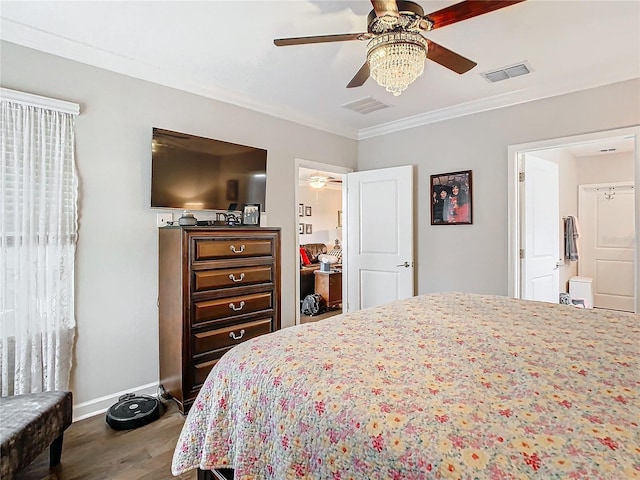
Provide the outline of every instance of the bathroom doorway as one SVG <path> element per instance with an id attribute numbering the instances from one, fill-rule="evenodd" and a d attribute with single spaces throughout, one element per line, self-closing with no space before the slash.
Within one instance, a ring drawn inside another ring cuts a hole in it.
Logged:
<path id="1" fill-rule="evenodd" d="M 509 147 L 509 294 L 517 298 L 528 298 L 524 282 L 527 268 L 526 259 L 528 253 L 524 247 L 531 225 L 527 220 L 527 197 L 525 193 L 526 177 L 519 174 L 525 171 L 526 156 L 533 156 L 558 164 L 558 185 L 544 185 L 544 190 L 557 188 L 558 200 L 558 214 L 556 219 L 560 232 L 553 245 L 553 239 L 548 239 L 546 245 L 555 247 L 559 254 L 555 262 L 549 262 L 548 269 L 550 274 L 555 268 L 559 292 L 569 293 L 570 279 L 591 279 L 591 289 L 596 308 L 629 309 L 616 302 L 611 303 L 609 299 L 627 297 L 632 310 L 639 311 L 638 232 L 640 211 L 640 200 L 635 192 L 640 172 L 640 162 L 637 148 L 640 128 L 635 127 L 615 131 L 603 132 Z M 592 216 L 597 208 L 611 207 L 612 203 L 606 203 L 605 193 L 610 196 L 609 189 L 597 191 L 600 196 L 588 211 L 585 203 L 580 209 L 579 192 L 596 184 L 628 185 L 625 197 L 619 192 L 618 200 L 625 203 L 625 218 L 620 220 L 620 229 L 615 245 L 622 243 L 632 248 L 625 253 L 632 262 L 621 264 L 622 259 L 603 257 L 606 261 L 591 262 L 589 267 L 581 259 L 581 252 L 589 258 L 593 245 L 611 244 L 611 236 L 594 225 Z M 565 240 L 564 235 L 565 219 L 570 216 L 576 219 L 578 235 L 578 260 L 574 261 L 565 256 Z M 627 272 L 629 277 L 626 281 L 611 281 L 610 277 L 622 271 Z"/>

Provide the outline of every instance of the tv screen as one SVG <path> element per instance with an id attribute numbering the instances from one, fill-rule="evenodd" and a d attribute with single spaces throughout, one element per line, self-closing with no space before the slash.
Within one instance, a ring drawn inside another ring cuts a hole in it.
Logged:
<path id="1" fill-rule="evenodd" d="M 261 211 L 265 212 L 266 172 L 267 151 L 262 149 L 157 128 L 153 128 L 152 157 L 151 207 L 190 210 L 241 210 L 245 204 L 261 204 Z"/>

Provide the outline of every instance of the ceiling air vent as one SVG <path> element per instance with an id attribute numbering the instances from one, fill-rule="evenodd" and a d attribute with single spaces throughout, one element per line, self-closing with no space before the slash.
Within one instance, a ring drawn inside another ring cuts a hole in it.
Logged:
<path id="1" fill-rule="evenodd" d="M 527 62 L 521 62 L 521 63 L 502 68 L 500 69 L 482 73 L 481 75 L 488 81 L 492 83 L 523 75 L 529 74 L 531 70 Z"/>
<path id="2" fill-rule="evenodd" d="M 349 109 L 362 114 L 367 114 L 377 110 L 383 109 L 389 107 L 389 105 L 383 103 L 369 96 L 352 102 L 341 105 L 342 109 L 343 108 Z"/>

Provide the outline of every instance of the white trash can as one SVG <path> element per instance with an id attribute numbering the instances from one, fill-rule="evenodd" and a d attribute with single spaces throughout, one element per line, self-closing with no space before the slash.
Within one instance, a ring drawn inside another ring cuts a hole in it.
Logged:
<path id="1" fill-rule="evenodd" d="M 592 285 L 593 281 L 592 277 L 576 276 L 569 279 L 569 293 L 572 301 L 574 304 L 578 300 L 583 300 L 585 308 L 593 308 L 593 296 Z"/>

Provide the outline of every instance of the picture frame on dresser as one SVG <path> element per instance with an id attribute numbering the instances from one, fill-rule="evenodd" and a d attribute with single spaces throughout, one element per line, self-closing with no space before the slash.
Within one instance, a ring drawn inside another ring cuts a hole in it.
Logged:
<path id="1" fill-rule="evenodd" d="M 243 208 L 242 220 L 242 224 L 246 226 L 260 226 L 260 204 L 245 204 Z"/>

